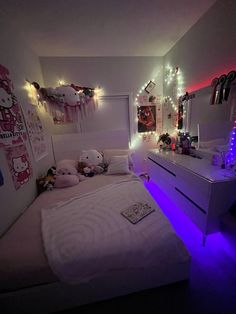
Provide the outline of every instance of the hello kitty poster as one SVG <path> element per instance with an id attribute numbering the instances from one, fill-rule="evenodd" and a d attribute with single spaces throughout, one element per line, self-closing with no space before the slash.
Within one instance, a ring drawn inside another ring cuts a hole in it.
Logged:
<path id="1" fill-rule="evenodd" d="M 22 145 L 14 146 L 10 146 L 5 148 L 6 157 L 8 162 L 9 169 L 14 183 L 15 189 L 17 190 L 25 184 L 31 179 L 32 175 L 32 168 L 27 150 L 26 146 L 23 143 Z"/>
<path id="2" fill-rule="evenodd" d="M 14 88 L 11 80 L 9 76 L 9 72 L 7 68 L 0 64 L 0 146 L 9 145 L 13 145 L 21 143 L 27 139 L 26 131 L 24 123 L 20 106 L 13 92 Z"/>

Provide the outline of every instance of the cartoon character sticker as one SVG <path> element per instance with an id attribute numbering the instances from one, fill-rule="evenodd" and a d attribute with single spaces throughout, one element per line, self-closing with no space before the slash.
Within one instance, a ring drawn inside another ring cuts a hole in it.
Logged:
<path id="1" fill-rule="evenodd" d="M 29 163 L 25 155 L 22 155 L 22 156 L 15 158 L 12 159 L 13 166 L 14 170 L 14 174 L 17 178 L 17 180 L 21 185 L 27 182 L 28 182 L 30 174 L 29 165 Z"/>
<path id="2" fill-rule="evenodd" d="M 13 86 L 11 81 L 9 77 L 9 71 L 5 67 L 0 64 L 0 145 L 10 145 L 19 143 L 23 143 L 23 139 L 26 139 L 26 132 L 23 121 L 20 107 L 14 94 L 13 93 Z"/>
<path id="3" fill-rule="evenodd" d="M 25 144 L 20 144 L 22 145 L 14 146 L 9 146 L 5 148 L 5 152 L 8 163 L 8 166 L 11 173 L 15 188 L 18 189 L 22 186 L 29 181 L 32 176 L 32 168 L 27 150 Z"/>

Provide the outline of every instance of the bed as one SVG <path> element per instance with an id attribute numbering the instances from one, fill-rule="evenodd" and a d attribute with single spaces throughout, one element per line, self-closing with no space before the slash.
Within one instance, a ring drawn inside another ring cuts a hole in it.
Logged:
<path id="1" fill-rule="evenodd" d="M 145 188 L 141 179 L 132 172 L 125 174 L 101 174 L 89 177 L 75 186 L 48 191 L 41 193 L 4 236 L 0 240 L 0 307 L 3 313 L 46 313 L 110 298 L 189 279 L 190 256 L 183 242 L 179 239 L 168 220 Z M 124 210 L 136 204 L 148 204 L 154 211 L 134 225 L 121 214 Z"/>

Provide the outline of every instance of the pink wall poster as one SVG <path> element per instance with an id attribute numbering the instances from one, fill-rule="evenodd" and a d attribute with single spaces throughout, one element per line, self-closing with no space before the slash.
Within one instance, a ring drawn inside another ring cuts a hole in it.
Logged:
<path id="1" fill-rule="evenodd" d="M 30 180 L 32 176 L 32 168 L 26 146 L 23 144 L 16 146 L 11 146 L 5 147 L 6 158 L 7 158 L 9 170 L 11 173 L 12 179 L 14 183 L 15 189 L 17 190 Z"/>
<path id="2" fill-rule="evenodd" d="M 0 146 L 5 145 L 13 145 L 21 143 L 28 138 L 27 136 L 23 120 L 20 106 L 13 92 L 14 88 L 10 78 L 9 77 L 9 70 L 0 64 Z"/>

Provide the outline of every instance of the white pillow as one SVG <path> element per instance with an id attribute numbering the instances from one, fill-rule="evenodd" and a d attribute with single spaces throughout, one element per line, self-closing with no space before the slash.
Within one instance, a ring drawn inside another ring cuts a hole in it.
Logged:
<path id="1" fill-rule="evenodd" d="M 129 174 L 130 172 L 129 168 L 128 155 L 125 155 L 121 156 L 112 156 L 110 160 L 110 162 L 108 166 L 107 173 L 108 175 L 117 174 Z"/>
<path id="2" fill-rule="evenodd" d="M 103 152 L 103 159 L 104 163 L 108 164 L 109 165 L 113 156 L 128 156 L 129 169 L 130 168 L 131 170 L 133 165 L 132 156 L 132 152 L 128 149 L 104 149 Z"/>

